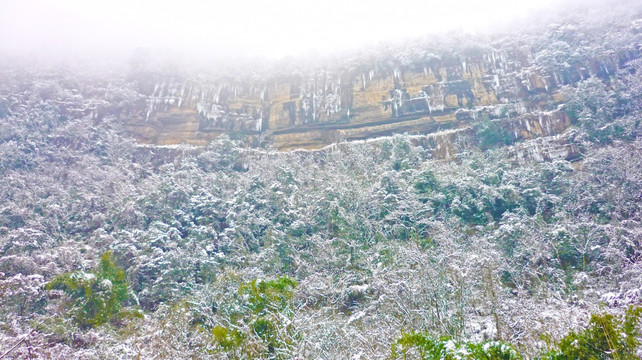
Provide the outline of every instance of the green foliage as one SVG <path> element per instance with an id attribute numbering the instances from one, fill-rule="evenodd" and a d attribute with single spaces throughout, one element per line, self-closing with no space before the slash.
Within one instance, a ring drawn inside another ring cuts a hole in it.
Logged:
<path id="1" fill-rule="evenodd" d="M 249 295 L 248 299 L 250 307 L 255 314 L 263 314 L 268 311 L 279 311 L 287 308 L 291 302 L 293 294 L 293 290 L 297 285 L 297 281 L 287 276 L 281 276 L 275 280 L 266 280 L 262 281 L 254 280 L 248 283 L 243 283 L 239 288 L 239 294 L 244 295 Z"/>
<path id="2" fill-rule="evenodd" d="M 492 121 L 486 117 L 476 126 L 477 135 L 479 138 L 480 146 L 483 150 L 490 149 L 499 146 L 508 145 L 512 144 L 514 140 L 511 135 L 502 125 L 500 121 Z"/>
<path id="3" fill-rule="evenodd" d="M 556 255 L 558 259 L 560 267 L 567 270 L 572 269 L 580 269 L 582 264 L 582 255 L 574 244 L 568 233 L 564 231 L 560 231 L 555 237 L 553 243 Z"/>
<path id="4" fill-rule="evenodd" d="M 488 341 L 480 343 L 464 342 L 456 342 L 449 338 L 445 337 L 438 339 L 434 339 L 425 333 L 415 332 L 403 333 L 401 337 L 392 345 L 392 359 L 450 360 L 460 359 L 481 360 L 517 360 L 522 358 L 518 351 L 514 349 L 511 345 L 498 341 Z"/>
<path id="5" fill-rule="evenodd" d="M 124 271 L 112 260 L 112 253 L 108 251 L 103 254 L 98 269 L 91 272 L 79 271 L 57 275 L 46 286 L 47 290 L 60 289 L 73 299 L 71 315 L 75 323 L 82 328 L 89 328 L 103 324 L 118 315 L 124 301 L 128 299 L 130 294 Z"/>
<path id="6" fill-rule="evenodd" d="M 616 316 L 609 314 L 593 314 L 587 328 L 579 332 L 571 332 L 555 344 L 552 349 L 542 356 L 541 360 L 602 359 L 630 360 L 637 359 L 636 352 L 640 344 L 640 318 L 642 314 L 642 307 L 630 307 L 624 316 Z"/>
<path id="7" fill-rule="evenodd" d="M 235 349 L 239 347 L 242 343 L 244 339 L 243 335 L 239 331 L 235 329 L 231 330 L 225 327 L 221 326 L 215 326 L 211 331 L 214 338 L 217 343 L 226 351 L 230 351 Z"/>
<path id="8" fill-rule="evenodd" d="M 414 183 L 414 187 L 418 194 L 427 194 L 434 191 L 438 190 L 440 185 L 433 172 L 429 171 L 424 171 L 419 175 L 419 179 Z"/>
<path id="9" fill-rule="evenodd" d="M 211 330 L 214 340 L 229 357 L 236 358 L 263 358 L 278 359 L 285 358 L 282 351 L 276 351 L 290 348 L 293 343 L 294 331 L 290 321 L 292 314 L 292 305 L 293 289 L 298 285 L 295 280 L 286 276 L 281 276 L 274 280 L 254 280 L 240 285 L 238 293 L 246 299 L 244 306 L 251 311 L 230 318 L 231 327 L 217 326 Z"/>
<path id="10" fill-rule="evenodd" d="M 396 140 L 393 150 L 392 159 L 392 166 L 395 171 L 399 171 L 408 169 L 411 165 L 411 158 L 412 160 L 411 152 L 411 148 L 407 138 L 403 136 L 399 137 L 395 137 L 394 140 Z"/>
<path id="11" fill-rule="evenodd" d="M 281 345 L 278 336 L 278 331 L 275 324 L 269 319 L 263 317 L 259 317 L 251 324 L 251 328 L 254 333 L 260 337 L 268 346 L 268 353 L 273 353 L 276 348 Z"/>

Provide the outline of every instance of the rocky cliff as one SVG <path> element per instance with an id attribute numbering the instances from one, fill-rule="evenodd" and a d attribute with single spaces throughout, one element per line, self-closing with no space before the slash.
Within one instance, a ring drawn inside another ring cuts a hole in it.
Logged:
<path id="1" fill-rule="evenodd" d="M 620 26 L 623 36 L 615 42 L 601 33 L 599 24 L 550 25 L 543 32 L 503 38 L 464 42 L 452 39 L 406 45 L 391 49 L 382 49 L 342 59 L 315 63 L 306 67 L 287 67 L 252 76 L 222 77 L 184 76 L 178 79 L 159 75 L 141 103 L 123 119 L 125 125 L 141 142 L 155 144 L 173 144 L 184 143 L 204 145 L 221 134 L 241 135 L 253 144 L 269 144 L 279 149 L 318 148 L 337 141 L 363 139 L 398 133 L 433 133 L 450 129 L 463 129 L 482 119 L 502 120 L 515 138 L 556 135 L 572 124 L 563 108 L 564 98 L 560 89 L 590 77 L 598 77 L 608 84 L 611 76 L 641 53 L 633 40 L 640 37 L 639 26 L 627 20 Z"/>

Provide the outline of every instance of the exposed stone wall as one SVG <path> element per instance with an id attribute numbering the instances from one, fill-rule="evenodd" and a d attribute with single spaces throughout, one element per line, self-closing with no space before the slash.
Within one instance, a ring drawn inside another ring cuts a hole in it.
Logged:
<path id="1" fill-rule="evenodd" d="M 564 101 L 559 89 L 564 84 L 590 76 L 605 76 L 616 71 L 621 63 L 635 54 L 625 54 L 624 58 L 616 53 L 609 59 L 592 59 L 585 64 L 578 64 L 578 71 L 547 72 L 534 62 L 532 54 L 527 50 L 511 48 L 500 50 L 486 47 L 471 50 L 439 54 L 414 54 L 403 61 L 355 61 L 354 65 L 329 66 L 270 77 L 252 77 L 242 80 L 194 78 L 180 81 L 159 82 L 137 112 L 123 120 L 126 126 L 142 143 L 173 144 L 184 143 L 204 145 L 223 133 L 239 133 L 255 142 L 260 137 L 279 149 L 318 148 L 337 141 L 367 138 L 398 133 L 429 133 L 468 126 L 482 115 L 492 119 L 521 118 L 520 122 L 511 121 L 506 124 L 515 137 L 526 138 L 554 135 L 570 126 L 568 117 L 543 125 L 546 113 Z"/>

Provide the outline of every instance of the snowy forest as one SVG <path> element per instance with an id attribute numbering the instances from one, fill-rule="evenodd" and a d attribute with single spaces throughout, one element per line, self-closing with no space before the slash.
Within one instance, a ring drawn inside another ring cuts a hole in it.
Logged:
<path id="1" fill-rule="evenodd" d="M 239 133 L 222 134 L 206 146 L 141 144 L 123 127 L 122 118 L 140 108 L 154 82 L 155 70 L 143 71 L 132 61 L 124 71 L 97 71 L 0 57 L 0 359 L 621 359 L 641 359 L 642 355 L 642 8 L 606 14 L 600 19 L 568 16 L 568 24 L 543 25 L 522 33 L 489 37 L 486 45 L 529 49 L 534 69 L 559 77 L 561 104 L 537 103 L 548 111 L 564 111 L 571 127 L 550 138 L 573 148 L 573 156 L 537 156 L 549 137 L 520 139 L 501 126 L 513 116 L 510 110 L 495 117 L 475 116 L 469 129 L 452 140 L 457 153 L 443 160 L 423 145 L 426 134 L 404 133 L 358 141 L 342 141 L 314 150 L 277 151 L 268 142 L 248 141 Z M 402 45 L 414 56 L 428 56 L 423 43 Z M 593 73 L 587 63 L 603 58 L 606 64 Z"/>

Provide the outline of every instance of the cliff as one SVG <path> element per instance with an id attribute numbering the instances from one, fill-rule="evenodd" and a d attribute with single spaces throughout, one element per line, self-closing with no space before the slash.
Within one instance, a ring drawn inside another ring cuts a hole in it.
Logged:
<path id="1" fill-rule="evenodd" d="M 249 144 L 274 146 L 279 149 L 318 148 L 337 141 L 363 139 L 405 132 L 427 134 L 450 129 L 463 129 L 483 119 L 494 119 L 506 122 L 515 138 L 557 135 L 572 124 L 567 118 L 545 128 L 538 113 L 563 112 L 562 87 L 596 76 L 606 82 L 628 62 L 638 57 L 641 50 L 624 41 L 614 44 L 607 38 L 600 37 L 599 26 L 588 24 L 579 25 L 549 26 L 543 35 L 523 35 L 521 40 L 505 38 L 476 43 L 471 42 L 459 43 L 454 38 L 439 44 L 422 43 L 375 51 L 345 59 L 313 63 L 309 66 L 266 71 L 258 75 L 234 77 L 184 76 L 178 79 L 168 76 L 156 76 L 153 88 L 129 115 L 121 119 L 126 127 L 142 143 L 204 145 L 224 133 L 245 138 Z M 621 27 L 630 37 L 639 37 L 639 30 L 629 22 Z M 575 46 L 575 52 L 562 52 L 568 46 Z M 593 40 L 592 46 L 576 47 Z M 525 120 L 536 116 L 540 121 Z"/>

